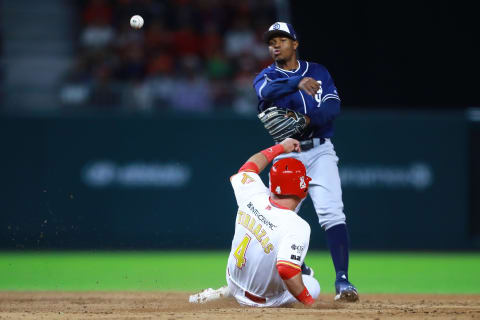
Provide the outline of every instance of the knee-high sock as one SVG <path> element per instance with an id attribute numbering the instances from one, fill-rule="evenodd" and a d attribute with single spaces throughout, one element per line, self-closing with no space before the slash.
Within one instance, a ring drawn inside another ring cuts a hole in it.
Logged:
<path id="1" fill-rule="evenodd" d="M 349 252 L 349 237 L 347 228 L 345 224 L 340 224 L 330 228 L 326 231 L 327 241 L 337 276 L 338 279 L 344 273 L 348 281 L 348 274 Z"/>

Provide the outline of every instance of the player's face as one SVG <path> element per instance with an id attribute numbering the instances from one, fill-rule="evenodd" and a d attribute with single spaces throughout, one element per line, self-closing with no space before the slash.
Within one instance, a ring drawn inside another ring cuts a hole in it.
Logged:
<path id="1" fill-rule="evenodd" d="M 269 40 L 269 52 L 274 61 L 279 62 L 283 61 L 285 62 L 289 61 L 295 57 L 295 51 L 298 46 L 298 42 L 287 37 L 283 37 L 279 36 L 280 37 L 274 37 Z"/>

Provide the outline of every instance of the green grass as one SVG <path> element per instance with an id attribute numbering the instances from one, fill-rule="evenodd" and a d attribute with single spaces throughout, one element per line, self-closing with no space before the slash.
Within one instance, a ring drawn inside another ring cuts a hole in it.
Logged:
<path id="1" fill-rule="evenodd" d="M 22 253 L 8 252 L 0 252 L 0 290 L 180 290 L 193 291 L 209 287 L 218 287 L 225 284 L 225 266 L 228 252 L 195 252 L 97 252 L 26 252 Z M 480 293 L 480 253 L 378 253 L 352 252 L 350 262 L 350 279 L 359 289 L 361 293 Z M 306 262 L 314 268 L 316 277 L 319 281 L 323 292 L 333 293 L 334 272 L 330 256 L 325 252 L 309 252 Z"/>

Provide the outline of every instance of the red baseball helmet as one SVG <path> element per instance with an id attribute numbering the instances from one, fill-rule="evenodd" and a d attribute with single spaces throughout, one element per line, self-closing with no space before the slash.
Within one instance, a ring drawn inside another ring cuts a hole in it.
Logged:
<path id="1" fill-rule="evenodd" d="M 299 197 L 302 199 L 306 197 L 308 189 L 309 183 L 312 179 L 306 175 L 306 169 L 302 162 L 293 158 L 284 158 L 273 164 L 270 171 L 270 188 L 271 192 L 277 195 L 294 195 Z"/>

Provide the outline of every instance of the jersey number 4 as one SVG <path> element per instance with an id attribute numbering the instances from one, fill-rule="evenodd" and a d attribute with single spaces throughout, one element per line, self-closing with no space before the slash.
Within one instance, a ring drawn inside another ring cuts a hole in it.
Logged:
<path id="1" fill-rule="evenodd" d="M 235 250 L 233 254 L 235 258 L 237 261 L 236 266 L 241 269 L 243 268 L 246 262 L 246 258 L 245 257 L 246 251 L 251 240 L 250 236 L 246 234 L 238 246 Z"/>

